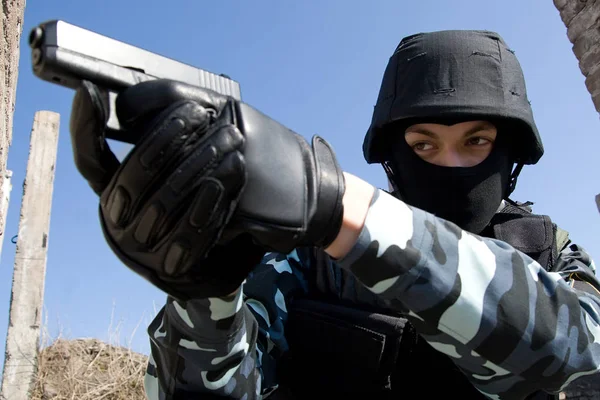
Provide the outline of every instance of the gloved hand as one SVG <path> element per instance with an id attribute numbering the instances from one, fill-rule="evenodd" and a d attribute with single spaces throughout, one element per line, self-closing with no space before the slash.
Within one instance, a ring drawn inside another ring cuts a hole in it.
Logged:
<path id="1" fill-rule="evenodd" d="M 180 99 L 174 101 L 159 90 L 142 92 L 136 87 L 124 91 L 117 97 L 116 112 L 122 127 L 140 140 L 121 165 L 106 143 L 104 130 L 108 116 L 107 97 L 93 84 L 84 81 L 74 97 L 70 126 L 75 165 L 100 197 L 100 219 L 105 237 L 111 248 L 125 265 L 167 293 L 180 300 L 223 296 L 235 291 L 263 256 L 266 250 L 255 245 L 247 234 L 225 239 L 222 233 L 238 203 L 247 179 L 242 153 L 246 139 L 230 121 L 235 120 L 236 104 L 221 96 L 213 98 L 209 95 L 196 101 Z"/>
<path id="2" fill-rule="evenodd" d="M 217 120 L 224 124 L 234 124 L 244 136 L 245 144 L 242 150 L 247 182 L 235 212 L 225 231 L 228 236 L 235 236 L 241 233 L 248 233 L 260 244 L 270 250 L 287 253 L 300 246 L 326 247 L 336 238 L 341 226 L 343 214 L 342 200 L 345 189 L 343 173 L 329 144 L 320 137 L 313 137 L 312 146 L 302 137 L 246 104 L 238 101 L 227 102 L 224 97 L 210 91 L 173 81 L 161 80 L 141 83 L 127 90 L 141 99 L 156 98 L 168 104 L 187 99 L 217 110 Z M 147 107 L 140 102 L 131 104 Z M 228 171 L 242 173 L 242 169 Z M 225 107 L 232 107 L 232 112 Z"/>

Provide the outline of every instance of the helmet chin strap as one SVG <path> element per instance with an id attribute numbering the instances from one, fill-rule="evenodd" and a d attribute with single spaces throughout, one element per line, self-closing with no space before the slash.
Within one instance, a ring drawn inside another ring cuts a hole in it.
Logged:
<path id="1" fill-rule="evenodd" d="M 513 170 L 511 174 L 510 179 L 508 190 L 506 196 L 507 198 L 512 194 L 516 187 L 517 181 L 517 179 L 524 165 L 524 163 L 520 162 L 516 162 L 515 168 Z"/>
<path id="2" fill-rule="evenodd" d="M 388 188 L 390 193 L 393 194 L 397 195 L 399 194 L 399 190 L 395 182 L 395 176 L 393 170 L 390 165 L 389 161 L 385 161 L 381 164 L 388 178 Z"/>

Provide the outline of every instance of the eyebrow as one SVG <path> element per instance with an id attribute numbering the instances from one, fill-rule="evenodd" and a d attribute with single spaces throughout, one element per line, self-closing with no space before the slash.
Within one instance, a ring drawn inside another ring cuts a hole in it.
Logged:
<path id="1" fill-rule="evenodd" d="M 432 138 L 438 138 L 439 136 L 435 133 L 431 131 L 420 127 L 412 128 L 404 134 L 407 135 L 411 133 L 417 133 L 425 135 Z M 463 136 L 470 136 L 474 134 L 483 130 L 489 129 L 492 127 L 486 124 L 482 124 L 474 127 L 467 131 Z"/>

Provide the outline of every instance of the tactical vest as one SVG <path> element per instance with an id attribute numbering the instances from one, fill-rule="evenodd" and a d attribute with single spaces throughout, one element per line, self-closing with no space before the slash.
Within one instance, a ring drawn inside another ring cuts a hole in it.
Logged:
<path id="1" fill-rule="evenodd" d="M 278 366 L 280 386 L 269 398 L 276 399 L 308 399 L 313 398 L 336 399 L 358 398 L 371 399 L 436 399 L 456 396 L 461 399 L 482 399 L 486 398 L 472 386 L 464 375 L 447 356 L 435 350 L 417 334 L 411 324 L 400 314 L 394 315 L 379 305 L 376 297 L 361 285 L 351 288 L 356 294 L 341 296 L 333 290 L 325 289 L 321 286 L 310 288 L 308 296 L 294 300 L 288 310 L 289 317 L 285 332 L 290 348 Z M 496 214 L 482 236 L 500 239 L 528 255 L 549 271 L 554 266 L 559 252 L 568 242 L 568 234 L 555 225 L 548 216 L 532 214 L 527 204 L 507 203 L 506 207 Z M 318 271 L 330 270 L 332 261 L 322 251 L 308 250 L 313 252 L 311 260 L 317 263 L 311 270 Z M 559 397 L 537 392 L 527 399 L 556 399 Z M 330 285 L 340 287 L 340 277 L 329 278 Z M 311 281 L 319 281 L 316 275 Z"/>

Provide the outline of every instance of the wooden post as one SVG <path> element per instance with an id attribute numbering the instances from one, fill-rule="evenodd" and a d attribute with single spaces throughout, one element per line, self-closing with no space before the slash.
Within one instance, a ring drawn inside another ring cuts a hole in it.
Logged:
<path id="1" fill-rule="evenodd" d="M 0 252 L 1 252 L 5 231 L 5 225 L 11 188 L 11 172 L 6 170 L 7 161 L 9 148 L 12 140 L 12 134 L 13 116 L 18 76 L 18 70 L 20 51 L 20 42 L 23 25 L 23 18 L 26 0 L 2 0 L 2 15 L 0 19 L 0 83 L 0 138 Z"/>
<path id="2" fill-rule="evenodd" d="M 10 199 L 10 195 L 12 190 L 12 185 L 11 181 L 12 175 L 12 171 L 6 170 L 4 174 L 0 189 L 0 261 L 5 237 L 6 235 L 5 231 L 8 208 Z"/>
<path id="3" fill-rule="evenodd" d="M 59 114 L 47 111 L 38 111 L 35 115 L 33 127 L 31 134 L 30 150 L 25 180 L 23 187 L 23 195 L 14 267 L 13 280 L 2 387 L 0 398 L 12 400 L 27 400 L 37 372 L 37 356 L 39 347 L 41 316 L 44 293 L 44 285 L 48 243 L 48 238 L 59 129 Z"/>

